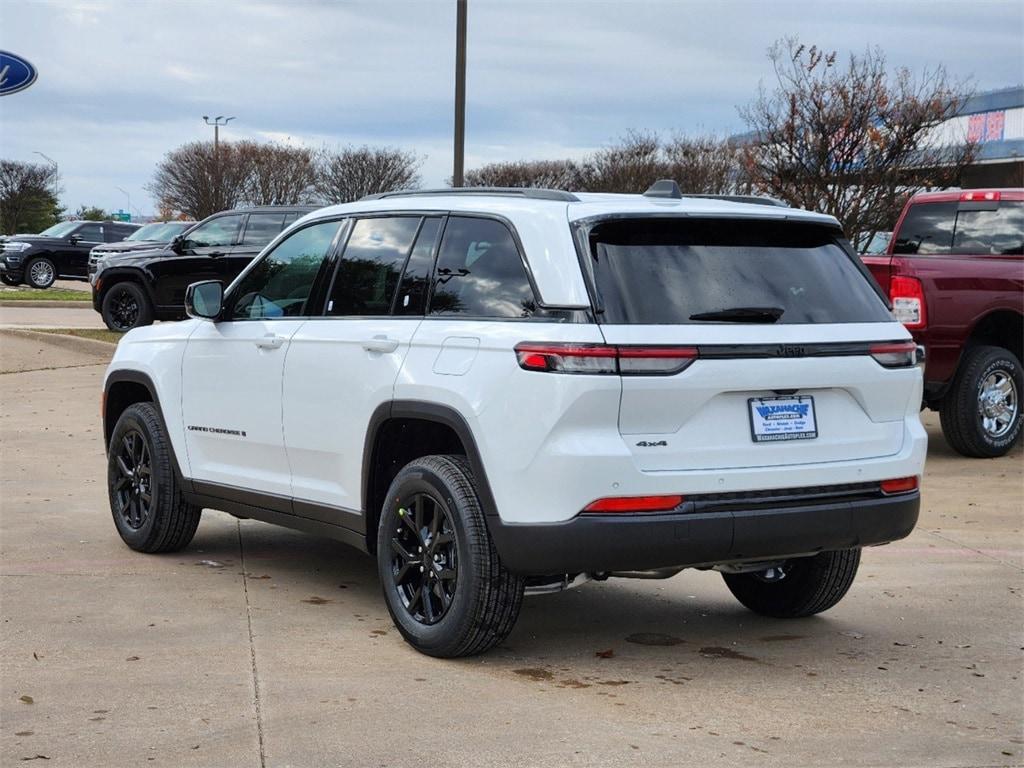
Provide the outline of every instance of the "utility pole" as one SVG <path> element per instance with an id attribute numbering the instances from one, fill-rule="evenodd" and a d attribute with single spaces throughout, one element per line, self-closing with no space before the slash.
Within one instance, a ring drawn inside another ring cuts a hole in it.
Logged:
<path id="1" fill-rule="evenodd" d="M 454 151 L 453 178 L 453 187 L 464 187 L 465 108 L 466 86 L 466 48 L 467 26 L 467 0 L 457 0 L 456 51 L 455 94 Z"/>
<path id="2" fill-rule="evenodd" d="M 52 166 L 54 173 L 54 200 L 59 202 L 59 167 L 57 162 L 42 152 L 34 151 L 34 153 L 42 157 Z"/>
<path id="3" fill-rule="evenodd" d="M 219 168 L 219 127 L 224 126 L 236 117 L 217 116 L 212 120 L 207 116 L 203 116 L 205 123 L 214 127 L 214 155 L 215 177 L 215 189 L 216 207 L 220 207 L 219 190 L 220 179 Z"/>
<path id="4" fill-rule="evenodd" d="M 114 187 L 125 195 L 127 199 L 126 209 L 129 215 L 129 219 L 131 216 L 131 210 L 130 193 L 123 188 L 116 186 Z"/>

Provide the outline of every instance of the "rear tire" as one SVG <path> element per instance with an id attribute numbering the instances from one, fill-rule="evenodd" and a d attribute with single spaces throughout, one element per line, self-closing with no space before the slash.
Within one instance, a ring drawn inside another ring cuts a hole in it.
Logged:
<path id="1" fill-rule="evenodd" d="M 809 616 L 825 611 L 837 604 L 845 595 L 854 581 L 860 560 L 861 549 L 854 549 L 824 552 L 812 557 L 791 559 L 782 566 L 784 577 L 770 582 L 760 573 L 723 574 L 726 585 L 737 599 L 747 608 L 762 615 L 778 618 L 796 618 Z"/>
<path id="2" fill-rule="evenodd" d="M 152 403 L 144 402 L 129 406 L 119 418 L 112 434 L 108 450 L 108 495 L 115 526 L 123 541 L 132 549 L 146 553 L 172 552 L 185 548 L 193 538 L 201 517 L 202 509 L 185 501 L 175 472 L 172 451 L 161 416 Z"/>
<path id="3" fill-rule="evenodd" d="M 56 279 L 57 273 L 55 265 L 49 258 L 43 257 L 39 257 L 29 260 L 25 265 L 24 280 L 31 287 L 37 289 L 46 289 L 53 285 Z"/>
<path id="4" fill-rule="evenodd" d="M 1020 437 L 1022 430 L 1022 411 L 1020 398 L 1024 388 L 1021 364 L 1014 354 L 1003 348 L 994 346 L 977 346 L 966 350 L 952 386 L 941 403 L 940 420 L 944 436 L 953 449 L 966 457 L 993 458 L 1006 454 Z"/>
<path id="5" fill-rule="evenodd" d="M 489 536 L 471 471 L 464 457 L 451 455 L 422 457 L 405 466 L 390 485 L 381 514 L 377 540 L 378 570 L 390 616 L 406 641 L 417 650 L 432 657 L 449 658 L 479 654 L 502 642 L 510 633 L 518 616 L 524 592 L 524 580 L 504 568 Z"/>
<path id="6" fill-rule="evenodd" d="M 153 322 L 153 308 L 143 289 L 134 282 L 119 282 L 106 291 L 102 304 L 102 317 L 109 330 L 124 333 L 136 327 L 148 325 Z"/>

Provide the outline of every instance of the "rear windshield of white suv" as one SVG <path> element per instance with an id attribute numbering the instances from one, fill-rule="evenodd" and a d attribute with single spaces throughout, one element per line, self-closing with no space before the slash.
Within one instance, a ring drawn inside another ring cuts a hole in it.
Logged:
<path id="1" fill-rule="evenodd" d="M 601 322 L 611 324 L 692 324 L 749 322 L 786 324 L 874 322 L 892 321 L 891 315 L 864 271 L 838 241 L 838 231 L 817 225 L 744 219 L 628 218 L 599 222 L 589 229 L 590 256 Z"/>

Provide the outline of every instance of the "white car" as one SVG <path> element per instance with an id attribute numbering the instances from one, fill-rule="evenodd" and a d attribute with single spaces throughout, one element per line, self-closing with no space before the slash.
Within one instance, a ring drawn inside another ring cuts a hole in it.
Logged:
<path id="1" fill-rule="evenodd" d="M 843 597 L 857 572 L 861 548 L 906 537 L 916 523 L 927 436 L 918 418 L 923 386 L 915 346 L 831 217 L 776 205 L 682 196 L 674 182 L 660 182 L 644 195 L 574 194 L 559 191 L 462 189 L 388 194 L 312 212 L 281 233 L 227 289 L 213 280 L 188 287 L 189 320 L 133 330 L 123 338 L 105 378 L 105 416 L 110 504 L 118 533 L 131 548 L 145 552 L 175 551 L 189 544 L 205 507 L 344 540 L 376 556 L 387 606 L 404 639 L 425 654 L 448 657 L 480 653 L 505 639 L 516 621 L 524 593 L 550 591 L 609 576 L 668 577 L 687 567 L 718 570 L 742 604 L 769 617 L 805 616 L 827 610 Z"/>

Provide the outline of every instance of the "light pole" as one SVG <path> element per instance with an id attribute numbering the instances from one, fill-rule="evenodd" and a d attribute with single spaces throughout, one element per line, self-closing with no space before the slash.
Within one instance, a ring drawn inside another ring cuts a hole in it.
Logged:
<path id="1" fill-rule="evenodd" d="M 204 121 L 207 125 L 211 125 L 215 128 L 214 137 L 214 159 L 215 187 L 214 191 L 215 195 L 215 208 L 220 208 L 219 189 L 220 183 L 219 166 L 219 127 L 224 126 L 236 117 L 215 116 L 212 120 L 207 116 L 203 116 Z"/>
<path id="2" fill-rule="evenodd" d="M 125 189 L 115 185 L 115 188 L 125 195 L 127 199 L 126 209 L 129 215 L 129 219 L 131 216 L 131 207 L 130 194 Z"/>
<path id="3" fill-rule="evenodd" d="M 456 49 L 455 94 L 454 143 L 453 186 L 461 188 L 464 184 L 464 150 L 465 128 L 465 90 L 466 66 L 467 0 L 457 0 Z"/>
<path id="4" fill-rule="evenodd" d="M 59 202 L 59 167 L 57 162 L 42 152 L 34 151 L 34 153 L 40 156 L 49 163 L 50 163 L 53 168 L 54 174 L 54 200 Z"/>

